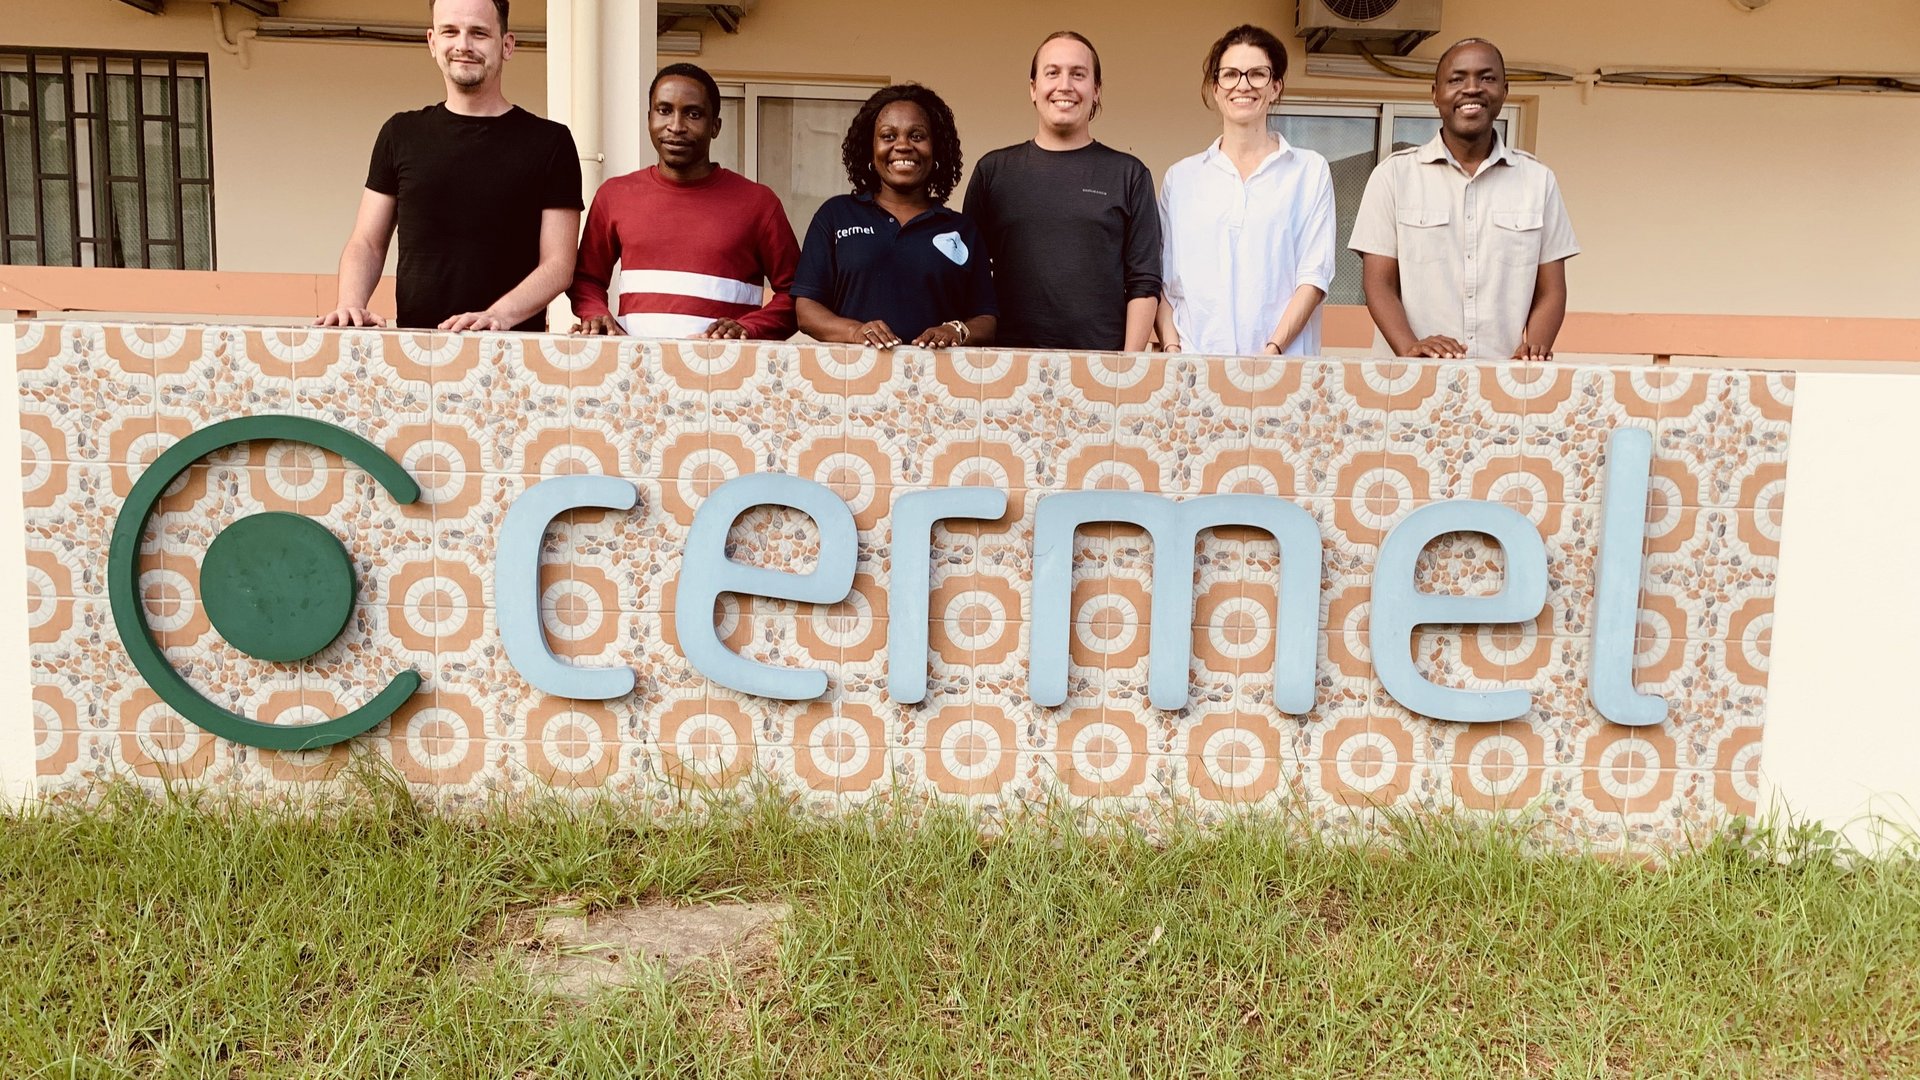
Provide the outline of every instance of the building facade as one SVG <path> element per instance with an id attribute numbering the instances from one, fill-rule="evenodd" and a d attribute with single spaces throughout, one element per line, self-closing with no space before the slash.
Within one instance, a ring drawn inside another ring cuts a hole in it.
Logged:
<path id="1" fill-rule="evenodd" d="M 1095 135 L 1163 170 L 1217 132 L 1201 98 L 1201 55 L 1227 26 L 1253 20 L 1289 38 L 1291 77 L 1270 124 L 1333 162 L 1344 229 L 1378 158 L 1434 131 L 1420 64 L 1458 37 L 1495 39 L 1518 75 L 1502 130 L 1555 168 L 1584 250 L 1570 268 L 1572 305 L 1559 365 L 1411 364 L 1376 358 L 1349 261 L 1326 322 L 1330 359 L 899 351 L 177 324 L 301 321 L 333 305 L 332 273 L 384 118 L 439 99 L 439 77 L 423 51 L 425 0 L 22 0 L 32 13 L 0 30 L 0 170 L 5 182 L 0 310 L 0 574 L 0 729 L 0 791 L 78 791 L 108 776 L 201 781 L 262 793 L 328 781 L 357 746 L 455 797 L 552 784 L 660 800 L 763 781 L 821 805 L 926 795 L 1015 810 L 1070 795 L 1149 819 L 1170 807 L 1302 806 L 1321 825 L 1373 827 L 1407 811 L 1538 809 L 1570 844 L 1683 846 L 1777 802 L 1840 827 L 1882 813 L 1909 829 L 1920 769 L 1901 680 L 1920 602 L 1920 572 L 1898 557 L 1920 514 L 1897 487 L 1920 365 L 1919 6 L 1897 0 L 1631 0 L 1599 7 L 1444 0 L 1436 33 L 1409 56 L 1381 62 L 1300 51 L 1292 3 L 1109 4 L 1068 17 L 1001 0 L 954 8 L 857 0 L 764 0 L 736 5 L 521 0 L 507 96 L 573 127 L 587 187 L 647 163 L 641 96 L 661 60 L 693 58 L 722 82 L 725 162 L 779 191 L 798 226 L 841 185 L 839 144 L 850 113 L 876 86 L 913 78 L 953 103 L 970 160 L 1032 134 L 1025 65 L 1041 36 L 1073 24 L 1100 46 L 1106 83 Z M 217 535 L 258 513 L 300 514 L 342 544 L 342 629 L 302 660 L 252 648 L 199 585 Z M 849 579 L 818 603 L 714 585 L 727 544 L 790 576 L 831 560 Z M 794 701 L 727 679 L 728 658 L 829 672 L 826 693 Z M 545 492 L 622 490 L 592 512 L 508 527 Z M 1220 532 L 1160 565 L 1212 509 L 1275 537 Z M 1041 543 L 1046 517 L 1096 503 L 1080 541 Z M 714 595 L 730 591 L 702 662 L 688 646 Z M 702 531 L 700 515 L 726 489 L 752 510 Z M 1165 583 L 1195 577 L 1190 644 Z M 1313 551 L 1323 558 L 1319 589 L 1282 582 Z M 936 527 L 909 509 L 931 505 L 979 521 Z M 583 693 L 583 666 L 622 685 Z M 1516 691 L 1517 714 L 1479 708 Z"/>
<path id="2" fill-rule="evenodd" d="M 1445 0 L 1439 31 L 1399 65 L 1413 69 L 1457 37 L 1484 36 L 1503 46 L 1512 68 L 1545 72 L 1551 81 L 1514 82 L 1506 132 L 1556 170 L 1585 252 L 1570 264 L 1571 306 L 1576 312 L 1920 319 L 1920 207 L 1906 191 L 1920 167 L 1920 93 L 1897 91 L 1658 88 L 1615 81 L 1620 71 L 1834 74 L 1905 71 L 1911 88 L 1920 51 L 1920 9 L 1905 0 L 1859 0 L 1841 9 L 1811 0 L 1774 0 L 1756 10 L 1725 0 L 1631 0 L 1600 6 L 1514 4 L 1503 0 Z M 1274 125 L 1334 162 L 1344 228 L 1377 156 L 1433 130 L 1424 81 L 1385 75 L 1353 57 L 1309 57 L 1293 32 L 1294 3 L 1209 0 L 1179 8 L 1125 1 L 1068 13 L 1000 0 L 971 5 L 964 20 L 944 5 L 845 0 L 760 0 L 714 17 L 674 15 L 698 7 L 637 0 L 521 0 L 513 27 L 526 39 L 507 70 L 510 99 L 574 125 L 589 181 L 646 163 L 640 99 L 655 64 L 684 57 L 717 73 L 728 97 L 718 157 L 779 190 L 802 227 L 817 202 L 842 189 L 837 143 L 857 100 L 888 81 L 920 80 L 953 103 L 969 159 L 1032 135 L 1024 72 L 1036 41 L 1061 25 L 1085 30 L 1101 50 L 1106 80 L 1096 138 L 1140 156 L 1157 175 L 1217 133 L 1200 93 L 1199 63 L 1214 36 L 1243 20 L 1270 26 L 1289 42 L 1291 74 Z M 184 224 L 198 268 L 265 273 L 330 274 L 352 217 L 373 136 L 389 113 L 438 99 L 438 75 L 418 47 L 365 41 L 424 24 L 425 5 L 357 0 L 280 0 L 272 5 L 169 0 L 157 16 L 123 0 L 22 0 L 35 17 L 9 20 L 0 59 L 9 110 L 23 105 L 26 64 L 37 63 L 47 117 L 59 120 L 68 83 L 83 107 L 94 66 L 129 72 L 138 52 L 165 55 L 142 68 L 150 91 L 172 70 L 187 82 L 179 115 L 208 122 L 168 161 L 177 121 L 145 119 L 141 143 L 154 191 L 146 238 L 162 245 L 149 265 L 189 265 L 172 251 L 166 182 L 200 174 Z M 82 231 L 92 236 L 94 178 L 37 183 L 24 166 L 32 134 L 23 114 L 8 118 L 10 208 L 82 204 Z M 8 262 L 140 265 L 137 251 L 69 251 L 63 225 L 44 235 L 9 220 L 9 233 L 46 243 L 10 242 Z M 1346 261 L 1332 302 L 1357 303 L 1357 264 Z M 109 153 L 92 170 L 136 174 Z M 120 182 L 122 211 L 138 212 L 132 184 Z"/>

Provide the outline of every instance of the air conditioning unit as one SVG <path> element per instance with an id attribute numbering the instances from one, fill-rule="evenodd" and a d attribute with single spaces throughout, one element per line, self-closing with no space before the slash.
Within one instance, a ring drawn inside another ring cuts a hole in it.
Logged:
<path id="1" fill-rule="evenodd" d="M 1377 53 L 1404 56 L 1440 29 L 1442 0 L 1298 0 L 1296 25 L 1309 53 L 1358 53 L 1363 43 L 1368 50 Z"/>

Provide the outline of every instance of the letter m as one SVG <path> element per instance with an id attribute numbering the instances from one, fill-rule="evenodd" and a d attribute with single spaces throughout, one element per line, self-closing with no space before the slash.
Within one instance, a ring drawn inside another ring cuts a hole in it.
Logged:
<path id="1" fill-rule="evenodd" d="M 1029 692 L 1034 703 L 1051 707 L 1065 703 L 1067 687 L 1073 540 L 1077 529 L 1092 523 L 1130 523 L 1147 529 L 1154 548 L 1149 664 L 1149 695 L 1155 708 L 1178 711 L 1187 704 L 1194 600 L 1192 584 L 1197 536 L 1205 530 L 1230 524 L 1258 528 L 1275 537 L 1281 552 L 1274 667 L 1276 705 L 1290 715 L 1310 712 L 1314 702 L 1322 554 L 1320 529 L 1311 515 L 1297 505 L 1275 497 L 1247 494 L 1220 494 L 1179 501 L 1153 494 L 1102 490 L 1050 494 L 1039 501 L 1036 520 Z"/>

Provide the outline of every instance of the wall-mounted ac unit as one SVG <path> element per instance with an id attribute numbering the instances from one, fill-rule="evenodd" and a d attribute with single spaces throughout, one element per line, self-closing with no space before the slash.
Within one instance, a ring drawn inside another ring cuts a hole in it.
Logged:
<path id="1" fill-rule="evenodd" d="M 1405 56 L 1440 29 L 1442 0 L 1298 0 L 1297 34 L 1305 40 L 1308 53 L 1358 53 L 1362 44 L 1375 53 Z"/>

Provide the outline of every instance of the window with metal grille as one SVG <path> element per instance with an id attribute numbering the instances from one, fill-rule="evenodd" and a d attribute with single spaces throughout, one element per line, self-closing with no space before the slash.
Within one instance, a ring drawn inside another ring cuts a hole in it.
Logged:
<path id="1" fill-rule="evenodd" d="M 4 199 L 0 201 L 0 263 L 20 265 L 214 269 L 213 182 L 206 55 L 172 53 L 116 53 L 0 47 L 0 177 L 4 177 Z"/>

